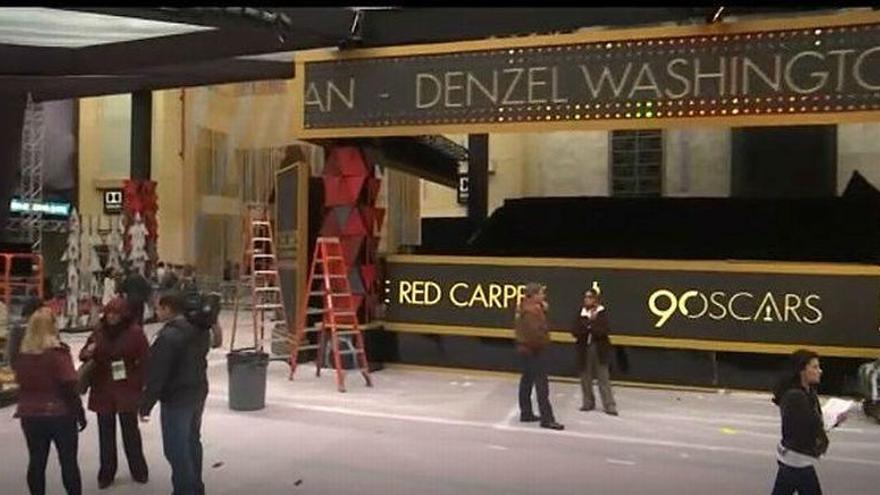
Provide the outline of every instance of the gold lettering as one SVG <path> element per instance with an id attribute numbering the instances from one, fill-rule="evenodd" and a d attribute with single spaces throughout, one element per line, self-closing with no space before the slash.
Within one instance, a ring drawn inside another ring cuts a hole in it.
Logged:
<path id="1" fill-rule="evenodd" d="M 491 91 L 487 88 L 470 72 L 467 73 L 467 105 L 469 108 L 472 104 L 472 95 L 474 86 L 488 98 L 493 104 L 497 104 L 498 98 L 498 75 L 497 71 L 492 71 L 492 87 Z"/>
<path id="2" fill-rule="evenodd" d="M 680 59 L 672 59 L 667 65 L 667 73 L 673 78 L 681 82 L 683 88 L 681 92 L 677 93 L 672 93 L 667 87 L 664 91 L 667 97 L 673 99 L 679 99 L 684 97 L 691 92 L 691 83 L 688 78 L 674 71 L 673 68 L 676 65 L 683 64 L 687 65 L 687 60 L 678 58 Z"/>
<path id="3" fill-rule="evenodd" d="M 786 294 L 784 301 L 785 301 L 784 305 L 785 321 L 788 322 L 789 320 L 789 316 L 792 315 L 797 322 L 801 323 L 801 318 L 798 313 L 797 310 L 801 305 L 802 302 L 800 296 L 796 294 Z"/>
<path id="4" fill-rule="evenodd" d="M 504 75 L 509 73 L 516 74 L 508 87 L 502 100 L 502 105 L 515 105 L 524 104 L 525 100 L 512 100 L 510 99 L 518 83 L 522 77 L 524 69 L 520 68 L 508 68 L 503 70 Z"/>
<path id="5" fill-rule="evenodd" d="M 546 85 L 546 81 L 535 79 L 535 74 L 540 71 L 546 71 L 547 67 L 528 67 L 527 86 L 528 88 L 527 93 L 527 99 L 529 103 L 545 103 L 547 102 L 546 98 L 535 98 L 533 91 L 534 88 Z"/>
<path id="6" fill-rule="evenodd" d="M 413 304 L 411 294 L 412 288 L 412 284 L 408 281 L 400 281 L 399 285 L 398 294 L 398 300 L 399 304 Z"/>
<path id="7" fill-rule="evenodd" d="M 636 92 L 643 91 L 654 91 L 654 98 L 661 98 L 662 94 L 658 86 L 654 75 L 648 63 L 643 63 L 632 87 L 628 97 L 632 99 Z M 647 77 L 649 84 L 643 84 L 641 79 Z"/>
<path id="8" fill-rule="evenodd" d="M 719 291 L 710 293 L 710 300 L 713 306 L 721 310 L 721 314 L 714 314 L 710 311 L 708 315 L 711 319 L 717 320 L 721 320 L 725 318 L 728 313 L 727 309 L 722 302 L 717 299 L 719 297 L 723 298 L 726 296 L 725 292 Z"/>
<path id="9" fill-rule="evenodd" d="M 463 103 L 459 102 L 453 103 L 450 98 L 453 91 L 460 91 L 464 89 L 463 84 L 454 84 L 452 80 L 453 77 L 464 77 L 464 72 L 458 71 L 448 72 L 444 74 L 445 83 L 444 92 L 444 103 L 447 108 L 463 107 Z"/>
<path id="10" fill-rule="evenodd" d="M 332 111 L 333 94 L 335 93 L 345 106 L 350 110 L 354 108 L 354 101 L 355 81 L 353 77 L 349 77 L 348 94 L 344 94 L 336 85 L 333 81 L 328 81 L 327 92 L 327 111 Z"/>
<path id="11" fill-rule="evenodd" d="M 728 303 L 728 310 L 732 317 L 737 320 L 742 321 L 747 321 L 751 319 L 751 318 L 747 316 L 743 317 L 738 315 L 734 310 L 734 305 L 737 299 L 743 296 L 746 296 L 751 299 L 755 299 L 752 294 L 745 292 L 740 292 L 731 297 Z"/>
<path id="12" fill-rule="evenodd" d="M 518 286 L 510 284 L 506 284 L 504 287 L 504 308 L 510 307 L 512 301 L 517 304 L 522 290 L 524 290 L 524 286 Z"/>
<path id="13" fill-rule="evenodd" d="M 483 307 L 487 307 L 488 303 L 486 299 L 485 293 L 481 285 L 477 285 L 474 291 L 470 300 L 469 306 L 472 308 L 475 302 L 480 301 Z"/>
<path id="14" fill-rule="evenodd" d="M 615 97 L 619 97 L 628 78 L 632 67 L 632 63 L 628 62 L 625 67 L 622 77 L 617 81 L 614 80 L 608 67 L 604 67 L 599 79 L 598 84 L 594 82 L 586 65 L 579 65 L 589 90 L 593 98 L 598 98 L 603 89 L 606 81 L 611 88 Z"/>
<path id="15" fill-rule="evenodd" d="M 306 93 L 304 97 L 304 105 L 308 107 L 308 106 L 312 106 L 317 105 L 320 112 L 325 112 L 327 111 L 322 100 L 321 101 L 320 95 L 315 83 L 311 82 L 308 86 Z"/>
<path id="16" fill-rule="evenodd" d="M 694 97 L 700 97 L 700 84 L 702 79 L 718 79 L 719 96 L 724 96 L 726 88 L 725 80 L 726 76 L 725 63 L 725 57 L 720 57 L 719 62 L 719 72 L 713 73 L 700 73 L 700 59 L 698 58 L 694 59 Z"/>
<path id="17" fill-rule="evenodd" d="M 502 286 L 497 284 L 489 284 L 489 308 L 503 308 L 501 297 L 503 290 Z"/>
<path id="18" fill-rule="evenodd" d="M 416 75 L 416 108 L 421 109 L 430 108 L 437 105 L 440 101 L 442 84 L 440 80 L 434 75 L 426 73 L 420 73 Z M 426 103 L 423 100 L 423 90 L 422 85 L 423 81 L 433 82 L 434 86 L 434 98 Z"/>
<path id="19" fill-rule="evenodd" d="M 880 50 L 880 45 L 867 50 L 858 56 L 853 67 L 853 75 L 859 85 L 868 90 L 875 91 L 880 90 L 880 84 L 872 85 L 865 81 L 861 73 L 861 66 L 867 56 Z"/>
<path id="20" fill-rule="evenodd" d="M 456 296 L 456 291 L 460 288 L 468 288 L 468 283 L 460 282 L 453 285 L 450 289 L 449 293 L 450 301 L 457 307 L 468 307 L 468 302 L 459 300 Z"/>
<path id="21" fill-rule="evenodd" d="M 730 95 L 734 97 L 737 93 L 737 84 L 738 80 L 737 73 L 737 67 L 738 57 L 733 55 L 730 60 Z"/>
<path id="22" fill-rule="evenodd" d="M 814 80 L 818 78 L 819 82 L 811 88 L 805 88 L 798 86 L 792 76 L 792 71 L 796 62 L 802 58 L 807 57 L 812 57 L 824 61 L 824 56 L 818 52 L 810 51 L 806 51 L 797 54 L 788 61 L 785 68 L 785 79 L 787 86 L 791 88 L 799 94 L 809 94 L 818 90 L 824 86 L 828 79 L 829 75 L 827 71 L 821 72 L 815 71 L 809 74 Z"/>
<path id="23" fill-rule="evenodd" d="M 804 322 L 808 324 L 815 324 L 820 322 L 823 318 L 823 314 L 820 308 L 817 306 L 821 299 L 818 295 L 813 294 L 806 297 L 804 301 L 807 308 L 811 309 L 815 313 L 815 317 L 811 319 L 804 317 Z M 817 305 L 815 305 L 811 304 L 814 300 Z"/>
<path id="24" fill-rule="evenodd" d="M 675 312 L 678 307 L 677 299 L 674 293 L 665 289 L 660 290 L 656 291 L 649 297 L 648 306 L 652 313 L 660 319 L 654 324 L 655 328 L 661 328 Z M 656 304 L 661 297 L 668 301 L 668 307 L 662 308 Z"/>
<path id="25" fill-rule="evenodd" d="M 748 57 L 743 57 L 742 75 L 743 79 L 742 90 L 742 94 L 748 96 L 750 93 L 750 81 L 749 74 L 754 73 L 765 83 L 776 92 L 780 92 L 782 71 L 781 70 L 781 55 L 777 54 L 774 57 L 774 78 L 772 79 L 764 72 Z"/>
<path id="26" fill-rule="evenodd" d="M 761 317 L 763 322 L 782 321 L 782 317 L 774 299 L 771 293 L 767 292 L 755 313 L 753 320 L 757 321 Z M 771 316 L 771 308 L 776 316 L 775 321 Z"/>
<path id="27" fill-rule="evenodd" d="M 828 52 L 828 56 L 837 56 L 838 61 L 837 68 L 837 78 L 836 91 L 842 91 L 844 86 L 845 76 L 845 61 L 846 55 L 856 51 L 852 49 L 844 49 L 840 50 L 833 50 Z"/>
<path id="28" fill-rule="evenodd" d="M 566 103 L 569 101 L 567 97 L 565 98 L 560 98 L 558 95 L 558 91 L 559 87 L 558 82 L 558 67 L 554 66 L 551 70 L 551 87 L 552 99 L 553 103 Z"/>
<path id="29" fill-rule="evenodd" d="M 702 317 L 708 311 L 708 301 L 704 295 L 694 290 L 686 291 L 679 300 L 678 306 L 681 313 L 689 318 L 694 319 Z M 694 297 L 702 298 L 703 304 L 703 308 L 699 313 L 691 315 L 687 307 L 687 300 Z"/>

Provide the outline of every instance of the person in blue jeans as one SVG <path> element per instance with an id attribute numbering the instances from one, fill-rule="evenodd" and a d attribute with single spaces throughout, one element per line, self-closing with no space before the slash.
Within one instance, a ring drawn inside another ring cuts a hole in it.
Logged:
<path id="1" fill-rule="evenodd" d="M 203 451 L 200 434 L 204 406 L 208 391 L 206 356 L 210 347 L 210 331 L 193 325 L 184 317 L 184 298 L 178 293 L 167 293 L 160 297 L 156 314 L 164 324 L 151 348 L 140 412 L 141 421 L 148 422 L 152 408 L 157 402 L 161 403 L 161 428 L 165 456 L 172 469 L 173 495 L 201 495 L 206 492 L 202 477 Z"/>

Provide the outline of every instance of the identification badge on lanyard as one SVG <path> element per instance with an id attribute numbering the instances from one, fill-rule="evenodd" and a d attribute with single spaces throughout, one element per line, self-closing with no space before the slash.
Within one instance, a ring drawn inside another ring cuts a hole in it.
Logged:
<path id="1" fill-rule="evenodd" d="M 114 381 L 118 381 L 125 380 L 127 377 L 125 364 L 123 360 L 119 360 L 117 361 L 113 361 L 111 365 L 112 373 L 112 377 Z"/>

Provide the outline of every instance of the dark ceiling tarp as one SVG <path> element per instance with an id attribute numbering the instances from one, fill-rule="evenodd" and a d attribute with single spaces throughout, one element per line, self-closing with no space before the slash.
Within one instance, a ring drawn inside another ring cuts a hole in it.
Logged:
<path id="1" fill-rule="evenodd" d="M 19 167 L 7 165 L 20 163 L 21 141 L 26 101 L 23 97 L 18 98 L 0 98 L 0 226 L 5 225 L 8 217 L 9 204 L 17 182 L 17 174 Z"/>

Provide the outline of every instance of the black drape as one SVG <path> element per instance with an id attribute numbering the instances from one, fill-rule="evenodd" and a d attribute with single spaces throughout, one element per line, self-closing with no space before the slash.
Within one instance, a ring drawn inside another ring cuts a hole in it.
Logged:
<path id="1" fill-rule="evenodd" d="M 17 96 L 0 94 L 0 231 L 4 228 L 8 217 L 10 200 L 15 190 L 18 180 L 18 173 L 20 161 L 22 131 L 26 101 L 25 96 Z"/>

